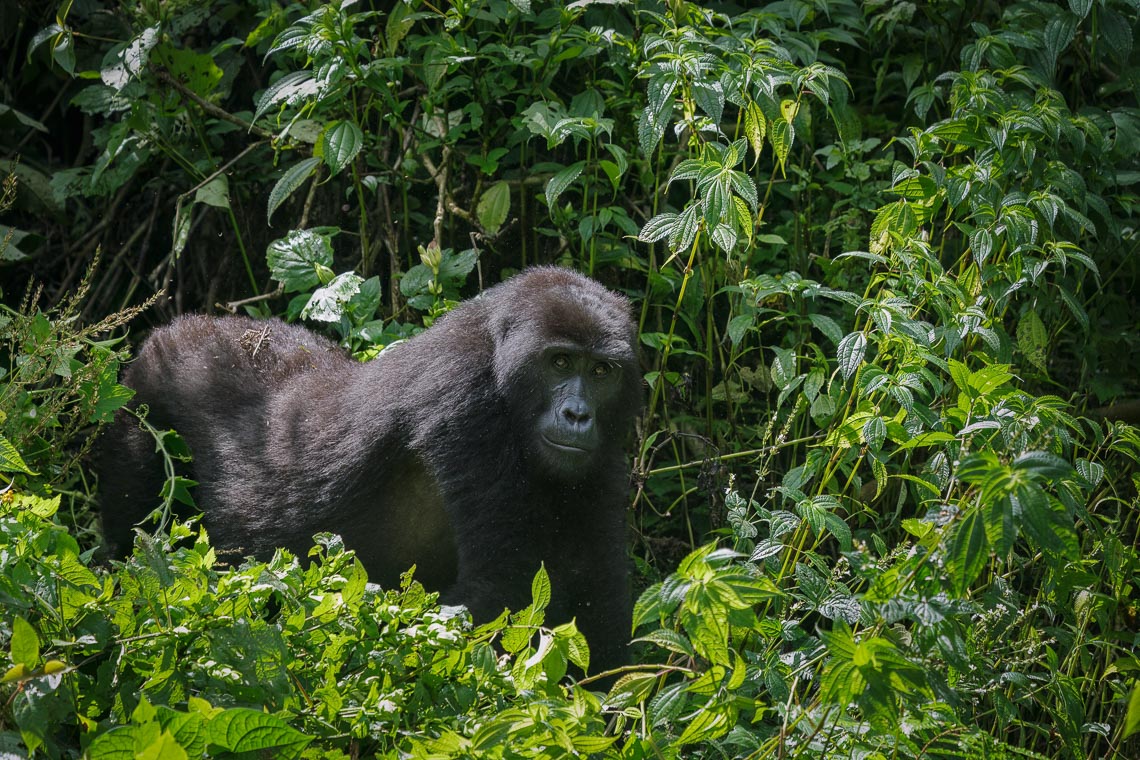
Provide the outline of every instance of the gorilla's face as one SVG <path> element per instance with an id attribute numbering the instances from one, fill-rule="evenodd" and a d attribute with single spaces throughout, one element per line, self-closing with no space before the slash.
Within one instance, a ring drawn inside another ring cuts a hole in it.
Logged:
<path id="1" fill-rule="evenodd" d="M 591 465 L 603 444 L 614 432 L 606 430 L 607 414 L 621 394 L 623 369 L 615 359 L 586 351 L 574 344 L 551 344 L 542 351 L 540 359 L 541 372 L 537 373 L 543 400 L 535 431 L 539 461 L 550 474 L 563 477 L 583 476 L 591 472 Z"/>

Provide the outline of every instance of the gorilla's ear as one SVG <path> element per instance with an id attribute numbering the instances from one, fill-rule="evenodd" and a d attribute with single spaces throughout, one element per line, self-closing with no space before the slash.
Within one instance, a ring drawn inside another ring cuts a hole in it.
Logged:
<path id="1" fill-rule="evenodd" d="M 520 375 L 527 370 L 539 348 L 535 333 L 538 325 L 525 323 L 513 315 L 500 312 L 494 316 L 491 326 L 493 345 L 492 368 L 496 386 L 499 392 L 503 393 L 516 384 Z"/>

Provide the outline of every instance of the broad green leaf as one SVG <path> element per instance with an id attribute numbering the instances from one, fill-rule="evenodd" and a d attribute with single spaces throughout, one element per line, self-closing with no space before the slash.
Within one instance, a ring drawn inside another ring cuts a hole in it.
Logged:
<path id="1" fill-rule="evenodd" d="M 766 131 L 767 122 L 764 114 L 759 105 L 754 101 L 750 101 L 745 109 L 744 118 L 744 128 L 746 136 L 757 160 L 761 154 Z"/>
<path id="2" fill-rule="evenodd" d="M 733 171 L 728 174 L 734 192 L 746 201 L 753 211 L 757 210 L 759 203 L 759 196 L 753 179 L 745 173 L 738 171 Z"/>
<path id="3" fill-rule="evenodd" d="M 213 717 L 207 725 L 207 741 L 209 745 L 231 753 L 265 753 L 277 758 L 297 758 L 312 739 L 290 726 L 277 716 L 257 710 L 245 708 L 230 708 Z"/>
<path id="4" fill-rule="evenodd" d="M 223 70 L 216 64 L 213 56 L 208 53 L 199 53 L 189 49 L 175 47 L 172 43 L 164 41 L 155 46 L 150 55 L 150 63 L 165 67 L 174 78 L 199 96 L 208 97 L 214 93 L 224 74 Z M 132 65 L 141 67 L 146 65 L 146 60 L 139 60 Z"/>
<path id="5" fill-rule="evenodd" d="M 955 530 L 946 560 L 946 565 L 952 585 L 958 596 L 964 596 L 984 566 L 988 556 L 988 546 L 986 528 L 979 509 L 970 509 L 965 515 Z"/>
<path id="6" fill-rule="evenodd" d="M 647 221 L 641 230 L 638 238 L 641 242 L 652 243 L 657 241 L 668 235 L 671 235 L 679 217 L 678 213 L 666 212 L 654 217 Z"/>
<path id="7" fill-rule="evenodd" d="M 795 137 L 794 127 L 788 121 L 782 120 L 772 121 L 769 135 L 769 139 L 773 147 L 782 176 L 786 176 L 785 166 Z"/>
<path id="8" fill-rule="evenodd" d="M 1068 0 L 1070 10 L 1077 16 L 1082 19 L 1086 17 L 1093 6 L 1094 0 Z"/>
<path id="9" fill-rule="evenodd" d="M 1134 684 L 1129 700 L 1124 721 L 1122 737 L 1127 738 L 1140 731 L 1140 680 Z"/>
<path id="10" fill-rule="evenodd" d="M 545 196 L 548 207 L 553 209 L 559 196 L 567 190 L 570 186 L 581 174 L 585 166 L 585 161 L 579 161 L 558 171 L 548 182 L 545 191 Z"/>
<path id="11" fill-rule="evenodd" d="M 864 358 L 867 342 L 866 336 L 860 332 L 853 332 L 844 337 L 840 342 L 837 349 L 837 356 L 839 368 L 844 378 L 849 379 L 856 373 Z"/>
<path id="12" fill-rule="evenodd" d="M 359 126 L 350 121 L 334 121 L 325 127 L 317 141 L 315 154 L 323 159 L 332 176 L 339 174 L 356 156 L 363 146 L 364 136 Z"/>
<path id="13" fill-rule="evenodd" d="M 1045 327 L 1035 310 L 1030 309 L 1022 317 L 1018 324 L 1016 333 L 1019 347 L 1026 360 L 1044 374 L 1047 374 L 1046 359 L 1046 353 L 1048 337 Z"/>
<path id="14" fill-rule="evenodd" d="M 320 86 L 309 70 L 300 70 L 286 74 L 268 87 L 258 100 L 252 122 L 256 122 L 265 112 L 279 104 L 290 105 L 304 100 L 317 94 Z"/>
<path id="15" fill-rule="evenodd" d="M 313 174 L 321 159 L 315 156 L 303 159 L 288 169 L 277 182 L 270 193 L 267 206 L 267 223 L 271 221 L 274 211 Z"/>
<path id="16" fill-rule="evenodd" d="M 188 755 L 184 748 L 180 746 L 177 740 L 170 731 L 162 731 L 156 739 L 142 748 L 135 750 L 133 756 L 134 760 L 188 760 Z"/>
<path id="17" fill-rule="evenodd" d="M 971 395 L 971 388 L 969 380 L 971 375 L 970 371 L 964 363 L 954 359 L 949 359 L 948 364 L 952 380 L 961 392 Z"/>
<path id="18" fill-rule="evenodd" d="M 510 210 L 511 199 L 509 182 L 503 181 L 493 185 L 485 191 L 479 201 L 476 212 L 480 224 L 487 233 L 491 235 L 496 234 L 505 221 Z"/>
<path id="19" fill-rule="evenodd" d="M 793 350 L 773 346 L 774 357 L 770 369 L 772 379 L 778 389 L 788 388 L 795 376 L 796 364 L 796 356 Z"/>
<path id="20" fill-rule="evenodd" d="M 862 428 L 862 435 L 868 447 L 872 451 L 876 451 L 880 450 L 886 438 L 887 428 L 882 418 L 876 416 L 867 421 Z"/>
<path id="21" fill-rule="evenodd" d="M 646 156 L 651 156 L 662 138 L 666 127 L 672 116 L 672 102 L 667 103 L 659 110 L 655 108 L 651 102 L 640 114 L 638 124 L 638 133 L 639 145 Z"/>
<path id="22" fill-rule="evenodd" d="M 399 43 L 404 39 L 414 24 L 414 18 L 411 3 L 397 2 L 388 15 L 385 32 L 388 53 L 391 57 L 396 55 Z"/>
<path id="23" fill-rule="evenodd" d="M 726 713 L 727 707 L 718 705 L 718 709 L 703 709 L 697 712 L 693 720 L 688 723 L 681 735 L 675 742 L 680 746 L 715 739 L 731 728 L 729 719 Z"/>
<path id="24" fill-rule="evenodd" d="M 693 98 L 700 109 L 706 113 L 714 124 L 719 123 L 722 117 L 725 103 L 725 96 L 719 81 L 714 80 L 710 82 L 694 82 L 692 89 Z"/>
<path id="25" fill-rule="evenodd" d="M 290 231 L 285 237 L 270 243 L 267 249 L 267 261 L 272 277 L 282 283 L 286 292 L 304 291 L 317 287 L 323 282 L 322 271 L 330 271 L 333 263 L 333 251 L 327 237 L 312 229 Z"/>
<path id="26" fill-rule="evenodd" d="M 327 285 L 316 290 L 311 297 L 301 313 L 301 318 L 325 322 L 334 322 L 339 321 L 344 312 L 344 307 L 359 291 L 364 279 L 352 272 L 345 272 L 338 275 Z"/>
<path id="27" fill-rule="evenodd" d="M 700 225 L 700 203 L 691 203 L 680 215 L 670 231 L 669 242 L 669 249 L 675 252 L 687 249 L 694 241 Z"/>
<path id="28" fill-rule="evenodd" d="M 9 472 L 21 472 L 30 475 L 36 475 L 37 473 L 31 470 L 24 461 L 15 446 L 4 436 L 0 434 L 0 471 Z"/>
<path id="29" fill-rule="evenodd" d="M 737 233 L 733 227 L 727 224 L 718 224 L 713 230 L 710 237 L 717 246 L 727 254 L 731 252 L 735 246 L 738 239 Z"/>
<path id="30" fill-rule="evenodd" d="M 751 244 L 753 237 L 754 225 L 752 213 L 745 201 L 737 196 L 732 196 L 736 214 L 736 227 L 745 233 L 747 243 Z"/>
<path id="31" fill-rule="evenodd" d="M 541 566 L 532 581 L 531 594 L 532 592 L 532 605 L 534 609 L 539 610 L 545 609 L 549 604 L 552 598 L 550 578 L 544 566 Z"/>
<path id="32" fill-rule="evenodd" d="M 228 178 L 225 174 L 220 174 L 209 182 L 201 187 L 195 192 L 194 203 L 202 203 L 219 208 L 230 208 Z"/>
<path id="33" fill-rule="evenodd" d="M 23 617 L 17 616 L 12 620 L 12 631 L 10 643 L 10 655 L 13 665 L 23 665 L 28 668 L 33 668 L 38 664 L 40 653 L 40 641 L 34 629 Z"/>

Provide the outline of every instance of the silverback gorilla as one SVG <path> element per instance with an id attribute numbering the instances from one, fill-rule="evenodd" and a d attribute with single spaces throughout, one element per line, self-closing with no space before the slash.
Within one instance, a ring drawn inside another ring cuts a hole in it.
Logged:
<path id="1" fill-rule="evenodd" d="M 150 335 L 123 380 L 137 392 L 133 404 L 149 406 L 149 423 L 178 431 L 193 452 L 192 477 L 199 482 L 195 496 L 214 546 L 264 558 L 281 546 L 304 558 L 316 532 L 341 533 L 376 582 L 391 588 L 412 564 L 424 585 L 441 591 L 444 602 L 465 604 L 479 622 L 528 604 L 531 578 L 544 561 L 555 589 L 548 620 L 561 623 L 574 615 L 593 648 L 593 663 L 603 667 L 623 662 L 631 624 L 624 536 L 628 475 L 623 446 L 642 401 L 635 332 L 627 300 L 586 277 L 558 267 L 532 268 L 456 308 L 426 331 L 365 364 L 353 361 L 333 343 L 297 326 L 238 317 L 184 316 Z M 153 438 L 128 414 L 122 414 L 101 445 L 102 525 L 112 554 L 129 553 L 135 525 L 155 508 L 163 477 Z"/>

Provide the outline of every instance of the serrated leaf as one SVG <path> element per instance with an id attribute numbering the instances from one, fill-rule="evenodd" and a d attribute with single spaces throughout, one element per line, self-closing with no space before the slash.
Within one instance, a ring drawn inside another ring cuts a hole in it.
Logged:
<path id="1" fill-rule="evenodd" d="M 652 103 L 640 112 L 638 124 L 638 133 L 639 145 L 646 156 L 652 155 L 663 135 L 668 122 L 672 116 L 672 102 L 666 103 L 660 110 L 655 109 Z"/>
<path id="2" fill-rule="evenodd" d="M 957 527 L 946 560 L 946 564 L 952 586 L 959 597 L 965 595 L 985 564 L 988 554 L 988 542 L 984 523 L 979 509 L 973 509 L 967 513 Z"/>
<path id="3" fill-rule="evenodd" d="M 754 161 L 760 157 L 766 132 L 767 121 L 760 106 L 754 101 L 750 101 L 745 109 L 744 118 L 744 126 L 745 134 L 754 153 Z"/>
<path id="4" fill-rule="evenodd" d="M 844 378 L 849 379 L 855 374 L 862 362 L 865 354 L 867 339 L 861 332 L 853 332 L 844 337 L 840 342 L 837 349 L 837 356 L 839 368 Z"/>
<path id="5" fill-rule="evenodd" d="M 1085 18 L 1091 10 L 1094 0 L 1067 0 L 1071 11 L 1080 18 Z"/>
<path id="6" fill-rule="evenodd" d="M 285 237 L 272 242 L 267 248 L 267 261 L 272 277 L 282 283 L 284 290 L 288 292 L 308 290 L 321 284 L 319 272 L 332 266 L 333 262 L 333 250 L 326 237 L 311 229 L 290 231 Z"/>
<path id="7" fill-rule="evenodd" d="M 675 252 L 686 249 L 692 244 L 699 228 L 701 204 L 692 203 L 680 215 L 670 231 L 669 242 L 669 249 Z"/>
<path id="8" fill-rule="evenodd" d="M 727 254 L 730 253 L 735 246 L 738 238 L 736 231 L 730 225 L 724 224 L 718 224 L 712 231 L 711 238 L 718 247 Z"/>
<path id="9" fill-rule="evenodd" d="M 332 176 L 339 174 L 356 156 L 363 147 L 364 137 L 362 130 L 354 123 L 350 121 L 334 121 L 325 127 L 317 142 L 318 152 L 329 169 Z"/>
<path id="10" fill-rule="evenodd" d="M 1103 479 L 1105 471 L 1103 465 L 1083 458 L 1076 459 L 1076 469 L 1079 475 L 1094 488 L 1098 486 Z"/>
<path id="11" fill-rule="evenodd" d="M 297 758 L 312 739 L 293 728 L 277 716 L 257 710 L 245 708 L 230 708 L 213 717 L 207 725 L 206 735 L 208 744 L 231 753 L 266 753 L 278 758 Z"/>
<path id="12" fill-rule="evenodd" d="M 478 204 L 476 212 L 480 224 L 488 234 L 493 235 L 498 232 L 505 221 L 510 210 L 511 199 L 509 182 L 503 181 L 493 185 L 484 192 Z"/>
<path id="13" fill-rule="evenodd" d="M 651 243 L 655 242 L 672 233 L 674 227 L 680 215 L 670 212 L 666 212 L 657 215 L 646 222 L 639 234 L 638 239 L 642 242 Z"/>
<path id="14" fill-rule="evenodd" d="M 699 108 L 707 114 L 712 122 L 719 124 L 722 116 L 725 103 L 725 96 L 720 82 L 715 80 L 710 82 L 695 82 L 692 87 L 693 98 Z"/>
<path id="15" fill-rule="evenodd" d="M 748 559 L 752 562 L 760 562 L 770 557 L 778 555 L 786 546 L 781 542 L 770 539 L 763 539 L 756 544 L 752 553 Z"/>
<path id="16" fill-rule="evenodd" d="M 872 417 L 863 425 L 862 432 L 862 436 L 870 451 L 876 451 L 880 450 L 886 438 L 886 425 L 881 417 Z"/>
<path id="17" fill-rule="evenodd" d="M 532 597 L 532 607 L 536 610 L 541 610 L 546 609 L 551 600 L 551 584 L 549 576 L 544 566 L 541 566 L 532 581 L 531 591 Z"/>
<path id="18" fill-rule="evenodd" d="M 1018 324 L 1016 332 L 1019 347 L 1026 360 L 1043 373 L 1047 375 L 1046 358 L 1046 353 L 1048 337 L 1045 326 L 1035 311 L 1031 309 L 1024 314 Z"/>
<path id="19" fill-rule="evenodd" d="M 301 70 L 286 74 L 267 88 L 258 100 L 257 106 L 252 121 L 254 123 L 267 111 L 277 105 L 282 104 L 289 105 L 316 95 L 319 90 L 319 85 L 309 70 Z"/>
<path id="20" fill-rule="evenodd" d="M 406 37 L 414 22 L 413 11 L 410 3 L 399 2 L 392 8 L 387 19 L 385 30 L 385 37 L 389 56 L 395 56 L 400 42 Z"/>
<path id="21" fill-rule="evenodd" d="M 24 461 L 15 446 L 4 436 L 0 434 L 0 471 L 9 472 L 21 472 L 30 475 L 36 475 L 37 473 L 31 470 Z"/>
<path id="22" fill-rule="evenodd" d="M 547 204 L 549 208 L 553 209 L 559 196 L 568 189 L 573 182 L 581 175 L 585 165 L 585 161 L 580 161 L 562 169 L 553 176 L 546 185 L 545 194 Z"/>
<path id="23" fill-rule="evenodd" d="M 696 653 L 687 637 L 680 633 L 669 629 L 658 629 L 634 641 L 647 642 L 669 651 L 691 657 Z"/>
<path id="24" fill-rule="evenodd" d="M 327 285 L 316 290 L 311 297 L 301 313 L 301 318 L 327 322 L 335 322 L 339 321 L 344 312 L 345 305 L 359 292 L 361 285 L 365 280 L 351 271 L 339 274 Z"/>
<path id="25" fill-rule="evenodd" d="M 769 134 L 769 139 L 773 147 L 782 176 L 786 176 L 785 167 L 795 136 L 794 126 L 785 120 L 777 120 L 772 122 Z"/>
<path id="26" fill-rule="evenodd" d="M 269 196 L 267 207 L 267 222 L 271 221 L 274 211 L 299 187 L 311 176 L 321 159 L 316 157 L 308 157 L 300 161 L 285 172 L 272 189 Z"/>

